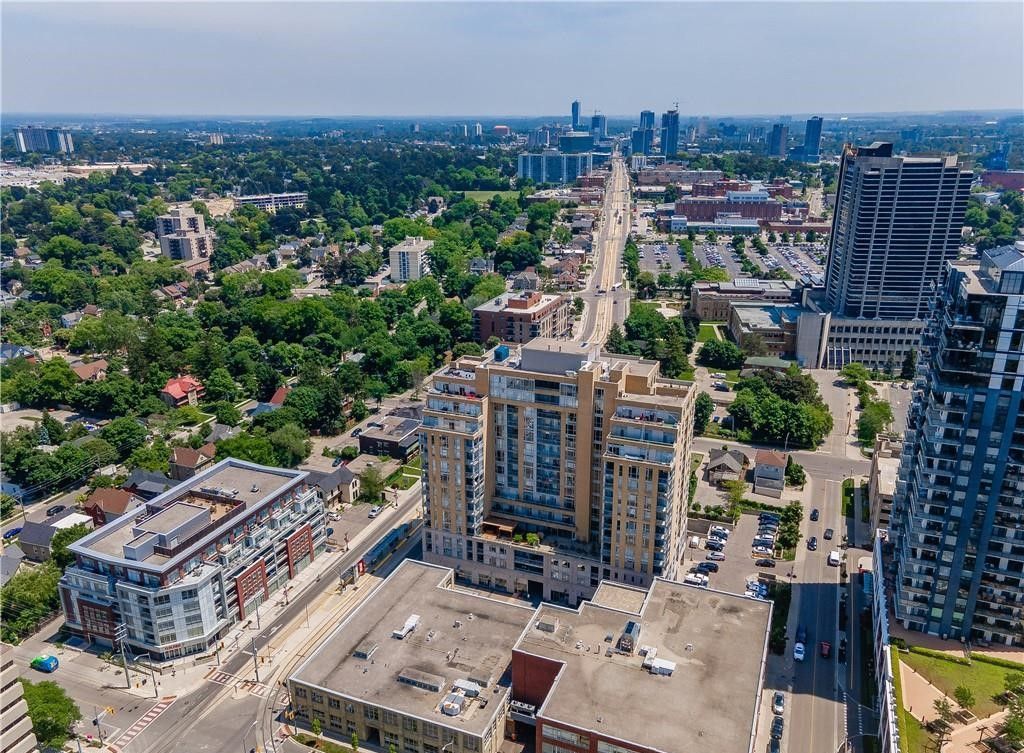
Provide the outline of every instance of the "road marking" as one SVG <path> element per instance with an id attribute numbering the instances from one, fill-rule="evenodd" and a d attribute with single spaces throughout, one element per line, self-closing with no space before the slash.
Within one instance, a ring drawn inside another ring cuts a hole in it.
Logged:
<path id="1" fill-rule="evenodd" d="M 214 669 L 206 675 L 204 679 L 225 686 L 234 686 L 242 688 L 251 695 L 258 697 L 264 697 L 269 693 L 269 688 L 266 684 Z"/>
<path id="2" fill-rule="evenodd" d="M 163 699 L 152 707 L 129 728 L 108 745 L 109 750 L 118 752 L 129 744 L 171 706 L 177 700 L 174 695 Z"/>

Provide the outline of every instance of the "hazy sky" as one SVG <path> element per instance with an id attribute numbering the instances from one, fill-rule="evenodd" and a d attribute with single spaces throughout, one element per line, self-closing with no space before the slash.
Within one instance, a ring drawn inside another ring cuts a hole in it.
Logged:
<path id="1" fill-rule="evenodd" d="M 1024 3 L 830 2 L 603 3 L 411 3 L 183 2 L 173 3 L 9 2 L 2 2 L 2 112 L 248 115 L 525 115 L 565 113 L 572 98 L 581 98 L 586 115 L 597 108 L 609 115 L 634 115 L 641 109 L 663 110 L 677 100 L 684 114 L 841 113 L 1024 107 Z"/>

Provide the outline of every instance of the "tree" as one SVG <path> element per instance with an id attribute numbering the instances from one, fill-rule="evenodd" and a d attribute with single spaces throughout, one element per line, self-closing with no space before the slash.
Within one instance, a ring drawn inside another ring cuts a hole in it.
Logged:
<path id="1" fill-rule="evenodd" d="M 146 440 L 148 433 L 147 429 L 134 418 L 126 417 L 120 417 L 115 419 L 100 432 L 100 436 L 112 445 L 120 457 L 126 457 Z"/>
<path id="2" fill-rule="evenodd" d="M 803 466 L 795 462 L 792 455 L 788 455 L 785 473 L 786 483 L 795 486 L 803 486 L 806 482 L 806 475 Z"/>
<path id="3" fill-rule="evenodd" d="M 743 501 L 746 490 L 746 486 L 744 481 L 736 479 L 726 481 L 721 485 L 727 494 L 728 503 L 731 511 L 735 511 Z"/>
<path id="4" fill-rule="evenodd" d="M 68 545 L 81 538 L 91 531 L 86 524 L 81 523 L 67 528 L 59 529 L 52 537 L 50 546 L 51 550 L 51 559 L 62 571 L 75 561 L 75 555 L 68 550 Z"/>
<path id="5" fill-rule="evenodd" d="M 652 272 L 643 271 L 638 274 L 636 281 L 637 296 L 642 299 L 649 299 L 654 297 L 657 291 L 657 281 Z"/>
<path id="6" fill-rule="evenodd" d="M 698 355 L 698 363 L 707 366 L 729 370 L 741 368 L 745 359 L 744 354 L 737 345 L 729 341 L 721 340 L 710 340 L 703 345 Z"/>
<path id="7" fill-rule="evenodd" d="M 696 400 L 694 415 L 694 433 L 699 434 L 703 432 L 714 411 L 714 402 L 709 394 L 701 391 Z"/>
<path id="8" fill-rule="evenodd" d="M 917 364 L 917 351 L 912 348 L 907 353 L 902 364 L 900 374 L 901 378 L 905 380 L 911 380 L 914 378 Z"/>
<path id="9" fill-rule="evenodd" d="M 13 514 L 16 508 L 17 501 L 13 496 L 6 494 L 0 494 L 0 520 L 5 520 Z"/>
<path id="10" fill-rule="evenodd" d="M 618 323 L 614 323 L 610 329 L 609 334 L 604 347 L 604 350 L 610 353 L 621 354 L 628 354 L 627 349 L 627 344 L 621 328 L 619 327 Z"/>
<path id="11" fill-rule="evenodd" d="M 969 687 L 961 685 L 956 687 L 954 691 L 954 697 L 958 705 L 963 711 L 968 712 L 976 705 L 976 699 L 974 693 Z"/>
<path id="12" fill-rule="evenodd" d="M 214 414 L 215 419 L 218 423 L 225 424 L 229 426 L 237 426 L 241 420 L 241 412 L 231 402 L 225 401 L 219 401 L 208 407 L 210 411 Z"/>
<path id="13" fill-rule="evenodd" d="M 237 396 L 237 386 L 231 375 L 225 367 L 219 367 L 210 372 L 204 381 L 205 391 L 205 400 L 212 402 L 226 401 L 230 402 L 235 400 Z"/>
<path id="14" fill-rule="evenodd" d="M 317 739 L 317 746 L 319 747 L 321 743 L 322 739 L 322 724 L 319 718 L 314 716 L 311 722 L 311 729 L 313 733 Z"/>
<path id="15" fill-rule="evenodd" d="M 309 456 L 312 446 L 307 432 L 297 424 L 287 423 L 267 436 L 275 455 L 274 465 L 292 468 L 296 466 Z"/>
<path id="16" fill-rule="evenodd" d="M 57 584 L 62 574 L 59 568 L 51 562 L 47 562 L 35 568 L 18 572 L 0 589 L 0 610 L 5 615 L 0 625 L 0 637 L 4 642 L 17 644 L 23 638 L 36 630 L 37 626 L 59 609 L 60 605 L 57 588 Z"/>
<path id="17" fill-rule="evenodd" d="M 765 356 L 768 352 L 767 346 L 762 336 L 757 333 L 751 333 L 744 336 L 743 341 L 743 352 L 748 356 Z"/>
<path id="18" fill-rule="evenodd" d="M 1004 686 L 1005 692 L 1009 695 L 1015 695 L 1024 693 L 1024 672 L 1008 672 L 1004 677 Z"/>
<path id="19" fill-rule="evenodd" d="M 370 415 L 369 410 L 365 403 L 361 400 L 355 400 L 352 405 L 350 412 L 351 419 L 357 423 L 366 419 Z"/>
<path id="20" fill-rule="evenodd" d="M 72 726 L 82 718 L 79 708 L 61 687 L 53 681 L 45 681 L 37 683 L 22 679 L 24 698 L 28 707 L 28 715 L 32 721 L 34 734 L 43 747 L 61 749 L 72 734 Z"/>
<path id="21" fill-rule="evenodd" d="M 359 747 L 359 739 L 357 733 L 353 732 L 351 736 L 351 745 L 352 753 L 358 753 Z"/>
<path id="22" fill-rule="evenodd" d="M 363 501 L 375 504 L 379 502 L 382 498 L 385 487 L 385 481 L 379 469 L 376 465 L 369 465 L 360 475 L 360 497 Z"/>

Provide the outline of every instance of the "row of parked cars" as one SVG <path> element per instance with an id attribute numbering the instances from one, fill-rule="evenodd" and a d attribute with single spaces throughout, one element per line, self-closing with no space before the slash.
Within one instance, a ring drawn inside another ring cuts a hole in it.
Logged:
<path id="1" fill-rule="evenodd" d="M 774 551 L 780 523 L 780 515 L 763 511 L 758 518 L 758 529 L 752 541 L 751 555 L 756 561 L 758 567 L 770 568 L 775 567 Z"/>
<path id="2" fill-rule="evenodd" d="M 723 550 L 728 541 L 730 530 L 722 525 L 713 525 L 710 529 L 705 545 L 707 553 L 704 561 L 694 566 L 684 578 L 684 582 L 706 588 L 709 584 L 710 575 L 719 571 L 719 563 L 727 558 Z"/>

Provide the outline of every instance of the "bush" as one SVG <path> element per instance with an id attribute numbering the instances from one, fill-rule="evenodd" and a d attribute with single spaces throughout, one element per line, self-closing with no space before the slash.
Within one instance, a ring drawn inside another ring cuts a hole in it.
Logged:
<path id="1" fill-rule="evenodd" d="M 344 460 L 352 460 L 359 456 L 359 448 L 355 446 L 347 446 L 342 449 L 340 453 L 340 457 Z"/>

